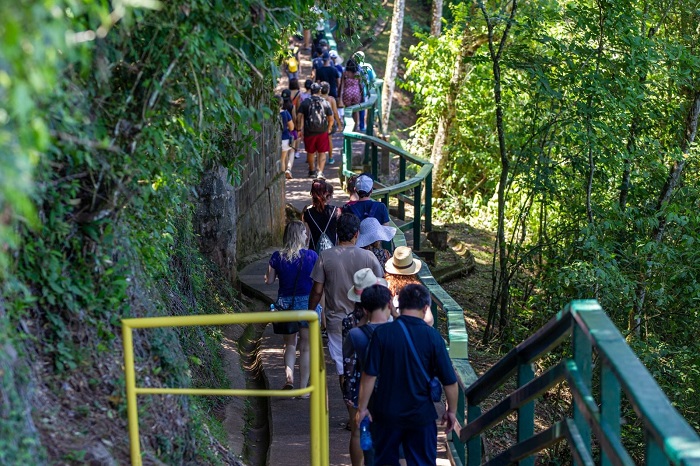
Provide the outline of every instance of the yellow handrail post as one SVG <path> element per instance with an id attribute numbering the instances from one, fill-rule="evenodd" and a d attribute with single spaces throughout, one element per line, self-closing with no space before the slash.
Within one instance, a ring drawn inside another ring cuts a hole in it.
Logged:
<path id="1" fill-rule="evenodd" d="M 135 373 L 133 343 L 133 333 L 132 328 L 125 324 L 122 327 L 125 369 L 125 381 L 127 408 L 128 424 L 130 444 L 130 450 L 131 462 L 133 466 L 141 466 L 140 446 L 138 422 L 138 412 L 135 379 Z"/>
<path id="2" fill-rule="evenodd" d="M 310 397 L 310 432 L 311 466 L 321 466 L 321 457 L 322 453 L 321 440 L 322 433 L 320 419 L 322 414 L 321 405 L 321 401 L 319 356 L 319 349 L 318 340 L 320 340 L 320 333 L 318 324 L 312 323 L 309 327 L 309 336 L 310 342 L 316 342 L 310 345 L 310 385 L 314 387 Z"/>

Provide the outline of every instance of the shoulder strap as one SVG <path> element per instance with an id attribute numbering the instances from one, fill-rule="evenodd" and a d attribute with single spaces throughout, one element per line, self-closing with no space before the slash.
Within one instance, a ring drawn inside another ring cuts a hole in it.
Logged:
<path id="1" fill-rule="evenodd" d="M 365 325 L 358 327 L 364 333 L 367 338 L 367 343 L 363 357 L 362 363 L 362 367 L 364 368 L 369 352 L 370 341 L 375 329 L 370 327 L 367 323 Z"/>
<path id="2" fill-rule="evenodd" d="M 431 380 L 426 371 L 421 360 L 420 359 L 410 336 L 405 326 L 401 321 L 397 319 L 397 321 L 401 327 L 406 337 L 409 346 L 424 376 L 429 383 Z"/>
<path id="3" fill-rule="evenodd" d="M 336 207 L 333 207 L 333 211 L 331 215 L 330 214 L 329 219 L 326 226 L 322 232 L 322 234 L 325 234 L 328 227 L 335 214 L 336 210 Z"/>

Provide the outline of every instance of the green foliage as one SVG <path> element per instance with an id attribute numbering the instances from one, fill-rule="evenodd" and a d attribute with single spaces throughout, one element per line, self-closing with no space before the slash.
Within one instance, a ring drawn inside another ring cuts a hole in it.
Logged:
<path id="1" fill-rule="evenodd" d="M 153 284 L 179 291 L 179 284 L 171 281 L 174 257 L 184 252 L 197 263 L 181 275 L 193 280 L 187 312 L 220 312 L 231 295 L 221 295 L 214 301 L 193 299 L 193 292 L 207 297 L 212 277 L 200 256 L 192 253 L 190 217 L 197 199 L 196 188 L 204 172 L 218 166 L 227 167 L 234 183 L 261 130 L 272 125 L 270 101 L 278 71 L 276 65 L 296 24 L 314 22 L 313 2 L 211 2 L 207 0 L 160 2 L 153 0 L 98 2 L 50 0 L 40 3 L 3 1 L 0 31 L 0 286 L 7 311 L 7 329 L 20 328 L 19 322 L 32 322 L 29 335 L 2 330 L 0 345 L 23 338 L 41 343 L 41 359 L 52 362 L 52 368 L 64 380 L 87 373 L 102 359 L 118 359 L 119 321 L 121 317 L 164 312 L 162 303 L 143 304 L 153 298 Z M 190 353 L 185 357 L 175 333 L 154 330 L 146 364 L 154 364 L 154 377 L 166 383 L 188 384 L 191 378 L 203 385 L 222 378 L 223 371 L 213 354 L 221 335 L 216 331 L 186 331 L 181 334 Z M 328 14 L 355 27 L 364 16 L 379 8 L 378 2 L 344 2 L 322 3 Z M 186 447 L 164 443 L 161 447 L 169 462 L 181 462 Z M 106 386 L 112 396 L 121 396 L 119 374 Z M 13 424 L 3 415 L 0 425 L 11 430 Z"/>
<path id="2" fill-rule="evenodd" d="M 670 398 L 696 428 L 700 420 L 691 388 L 697 385 L 698 349 L 700 278 L 698 255 L 700 184 L 697 177 L 698 145 L 687 147 L 683 140 L 690 131 L 689 107 L 700 90 L 700 57 L 697 8 L 687 1 L 665 6 L 628 2 L 542 1 L 520 4 L 501 59 L 504 125 L 509 166 L 505 213 L 508 271 L 512 277 L 507 326 L 498 330 L 508 346 L 523 339 L 572 298 L 596 298 L 628 337 Z M 465 80 L 459 84 L 452 116 L 446 106 L 458 53 L 485 36 L 486 26 L 478 8 L 464 5 L 453 7 L 453 20 L 439 39 L 423 36 L 409 59 L 406 87 L 415 93 L 422 107 L 413 133 L 414 149 L 428 156 L 441 118 L 450 117 L 443 198 L 436 201 L 450 215 L 472 212 L 472 220 L 493 229 L 496 223 L 495 185 L 500 174 L 494 115 L 493 77 L 487 42 L 477 48 L 473 56 L 465 56 Z M 677 162 L 685 163 L 683 178 L 667 204 L 659 205 L 659 199 L 669 179 L 669 170 Z M 502 30 L 506 9 L 500 2 L 486 2 L 485 7 Z M 657 235 L 660 225 L 665 226 L 660 242 Z"/>

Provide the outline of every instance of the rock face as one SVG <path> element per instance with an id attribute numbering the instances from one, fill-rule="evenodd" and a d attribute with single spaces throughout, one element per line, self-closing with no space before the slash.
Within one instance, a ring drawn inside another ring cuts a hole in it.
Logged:
<path id="1" fill-rule="evenodd" d="M 285 224 L 285 203 L 284 180 L 280 158 L 280 140 L 277 122 L 275 117 L 264 124 L 262 130 L 254 135 L 254 141 L 247 141 L 233 129 L 231 137 L 236 155 L 242 161 L 238 172 L 233 177 L 226 168 L 220 166 L 208 171 L 198 189 L 199 202 L 195 215 L 194 227 L 199 237 L 200 248 L 221 270 L 231 282 L 235 282 L 237 260 L 250 254 L 258 252 L 270 245 L 280 241 Z M 231 179 L 239 180 L 232 185 Z"/>

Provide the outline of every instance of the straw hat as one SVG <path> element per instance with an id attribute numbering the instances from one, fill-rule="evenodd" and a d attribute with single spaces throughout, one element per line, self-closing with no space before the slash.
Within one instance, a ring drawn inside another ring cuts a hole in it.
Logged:
<path id="1" fill-rule="evenodd" d="M 357 247 L 364 247 L 372 244 L 377 241 L 390 241 L 394 236 L 396 232 L 396 228 L 381 225 L 377 219 L 373 217 L 363 219 L 360 225 L 359 234 L 356 244 Z"/>
<path id="2" fill-rule="evenodd" d="M 360 302 L 361 298 L 361 294 L 364 289 L 373 285 L 378 284 L 385 286 L 388 286 L 387 281 L 382 278 L 377 278 L 376 276 L 370 268 L 363 268 L 354 273 L 353 280 L 353 287 L 349 289 L 347 295 L 350 300 L 354 302 Z"/>
<path id="3" fill-rule="evenodd" d="M 412 275 L 418 272 L 422 266 L 422 262 L 419 260 L 414 258 L 411 247 L 401 246 L 396 248 L 391 259 L 385 264 L 385 268 L 386 272 L 397 275 Z"/>

